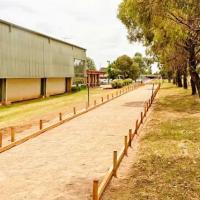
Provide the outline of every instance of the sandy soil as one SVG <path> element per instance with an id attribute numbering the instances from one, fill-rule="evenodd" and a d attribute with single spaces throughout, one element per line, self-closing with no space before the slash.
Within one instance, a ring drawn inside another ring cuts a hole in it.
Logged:
<path id="1" fill-rule="evenodd" d="M 128 128 L 134 128 L 135 120 L 140 117 L 140 113 L 143 109 L 144 102 L 151 96 L 151 85 L 147 85 L 124 95 L 100 107 L 54 129 L 6 152 L 0 154 L 0 200 L 78 200 L 76 199 L 86 200 L 91 198 L 92 181 L 95 177 L 101 179 L 105 174 L 111 165 L 112 161 L 112 154 L 113 150 L 120 150 L 123 144 L 124 136 L 128 134 Z"/>

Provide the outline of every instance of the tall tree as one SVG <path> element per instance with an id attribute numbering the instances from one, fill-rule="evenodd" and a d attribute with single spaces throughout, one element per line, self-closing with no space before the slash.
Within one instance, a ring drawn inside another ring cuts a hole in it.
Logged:
<path id="1" fill-rule="evenodd" d="M 128 30 L 128 38 L 132 41 L 142 41 L 144 45 L 148 47 L 153 54 L 157 56 L 160 62 L 164 62 L 162 64 L 169 66 L 172 55 L 171 55 L 169 50 L 176 51 L 177 46 L 183 52 L 185 57 L 181 63 L 185 64 L 178 67 L 180 68 L 173 67 L 176 69 L 175 70 L 189 66 L 189 70 L 191 77 L 192 90 L 192 94 L 196 94 L 196 90 L 197 88 L 200 97 L 200 80 L 199 75 L 197 71 L 197 67 L 199 63 L 200 43 L 200 11 L 199 7 L 200 3 L 200 0 L 129 0 L 123 0 L 119 7 L 119 12 L 118 16 L 121 20 L 126 26 Z"/>
<path id="2" fill-rule="evenodd" d="M 140 53 L 135 53 L 134 58 L 133 56 L 133 61 L 137 63 L 139 67 L 140 71 L 140 74 L 152 74 L 152 72 L 151 67 L 154 62 L 154 60 L 152 58 L 148 57 L 142 57 L 144 56 Z"/>

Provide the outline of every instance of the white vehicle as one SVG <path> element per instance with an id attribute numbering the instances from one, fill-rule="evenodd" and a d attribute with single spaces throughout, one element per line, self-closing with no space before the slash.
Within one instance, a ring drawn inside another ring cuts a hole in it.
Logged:
<path id="1" fill-rule="evenodd" d="M 109 84 L 109 83 L 108 79 L 100 79 L 100 83 L 101 85 L 105 85 Z"/>

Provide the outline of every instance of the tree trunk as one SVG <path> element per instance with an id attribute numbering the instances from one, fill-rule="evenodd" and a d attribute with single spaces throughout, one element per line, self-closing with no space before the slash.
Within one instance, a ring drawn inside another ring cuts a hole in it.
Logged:
<path id="1" fill-rule="evenodd" d="M 192 74 L 191 77 L 191 85 L 192 91 L 192 95 L 196 95 L 197 91 L 196 93 L 196 87 L 195 83 L 192 78 Z"/>
<path id="2" fill-rule="evenodd" d="M 196 71 L 196 60 L 195 51 L 194 44 L 190 49 L 189 54 L 190 52 L 189 62 L 190 72 L 191 78 L 192 94 L 193 95 L 197 94 L 196 93 L 196 89 L 198 92 L 199 98 L 200 96 L 200 79 L 198 73 Z"/>
<path id="3" fill-rule="evenodd" d="M 176 82 L 176 78 L 177 77 L 173 76 L 173 83 L 175 86 Z"/>
<path id="4" fill-rule="evenodd" d="M 184 89 L 188 89 L 187 76 L 186 72 L 185 74 L 184 72 L 183 84 L 184 82 Z"/>
<path id="5" fill-rule="evenodd" d="M 172 76 L 172 72 L 170 71 L 169 70 L 167 74 L 168 78 L 168 82 L 171 83 Z"/>
<path id="6" fill-rule="evenodd" d="M 184 89 L 188 89 L 187 77 L 188 77 L 187 69 L 187 65 L 186 65 L 184 70 L 183 77 L 183 81 Z"/>
<path id="7" fill-rule="evenodd" d="M 196 71 L 192 71 L 191 74 L 191 79 L 192 91 L 192 95 L 195 95 L 196 93 L 196 89 L 198 92 L 199 98 L 200 96 L 200 79 L 198 73 Z"/>
<path id="8" fill-rule="evenodd" d="M 183 87 L 181 74 L 180 70 L 177 70 L 177 86 L 179 87 Z"/>

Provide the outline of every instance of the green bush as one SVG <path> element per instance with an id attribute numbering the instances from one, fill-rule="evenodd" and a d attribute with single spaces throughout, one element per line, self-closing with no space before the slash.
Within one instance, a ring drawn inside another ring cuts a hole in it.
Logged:
<path id="1" fill-rule="evenodd" d="M 72 92 L 77 92 L 81 90 L 82 89 L 78 86 L 72 86 L 71 91 Z"/>
<path id="2" fill-rule="evenodd" d="M 124 81 L 121 79 L 116 79 L 114 80 L 113 80 L 111 84 L 113 86 L 111 87 L 115 89 L 118 88 L 122 88 L 124 85 Z"/>
<path id="3" fill-rule="evenodd" d="M 72 86 L 71 91 L 73 92 L 77 92 L 83 90 L 87 88 L 86 85 L 82 85 L 76 84 L 76 86 Z"/>
<path id="4" fill-rule="evenodd" d="M 128 85 L 132 84 L 133 80 L 131 79 L 125 79 L 124 81 L 124 85 Z"/>
<path id="5" fill-rule="evenodd" d="M 75 79 L 74 77 L 73 84 L 77 85 L 84 84 L 85 83 L 85 79 L 83 78 L 76 77 Z"/>
<path id="6" fill-rule="evenodd" d="M 131 79 L 126 79 L 124 80 L 120 79 L 117 79 L 113 80 L 111 84 L 113 86 L 111 87 L 115 89 L 118 88 L 123 88 L 121 87 L 126 86 L 132 84 L 133 80 Z"/>
<path id="7" fill-rule="evenodd" d="M 86 85 L 82 85 L 80 86 L 81 90 L 84 89 L 88 88 L 87 87 Z"/>

